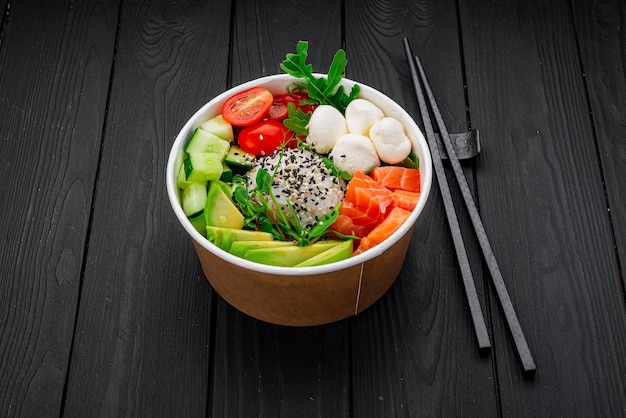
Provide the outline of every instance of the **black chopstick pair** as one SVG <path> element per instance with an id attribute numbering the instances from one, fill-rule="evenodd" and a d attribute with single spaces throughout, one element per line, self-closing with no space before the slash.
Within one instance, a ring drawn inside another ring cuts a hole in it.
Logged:
<path id="1" fill-rule="evenodd" d="M 451 196 L 427 106 L 422 88 L 422 84 L 428 98 L 430 106 L 438 127 L 457 181 L 459 185 L 477 237 L 489 270 L 521 363 L 524 375 L 531 377 L 536 373 L 536 366 L 516 314 L 478 212 L 462 169 L 444 122 L 431 90 L 419 58 L 412 53 L 408 39 L 404 37 L 403 42 L 420 109 L 426 135 L 432 155 L 433 164 L 441 191 L 444 204 L 454 243 L 478 343 L 481 354 L 489 353 L 491 346 L 490 340 L 473 279 L 458 220 Z"/>

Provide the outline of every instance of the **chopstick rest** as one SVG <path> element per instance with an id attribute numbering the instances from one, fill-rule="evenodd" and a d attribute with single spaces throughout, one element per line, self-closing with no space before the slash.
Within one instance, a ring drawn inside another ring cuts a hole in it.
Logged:
<path id="1" fill-rule="evenodd" d="M 449 134 L 453 146 L 458 159 L 460 160 L 464 160 L 473 158 L 479 154 L 481 149 L 480 144 L 480 138 L 478 129 L 474 129 L 468 132 L 453 134 Z M 442 159 L 448 159 L 448 155 L 441 135 L 435 133 L 435 137 L 440 155 Z"/>
<path id="2" fill-rule="evenodd" d="M 415 88 L 424 125 L 426 135 L 431 151 L 434 168 L 442 196 L 449 225 L 452 233 L 453 241 L 463 280 L 464 287 L 468 302 L 480 353 L 484 355 L 490 351 L 491 345 L 484 318 L 480 305 L 472 275 L 471 269 L 451 195 L 444 169 L 438 145 L 427 110 L 425 99 L 417 78 L 417 72 L 407 40 L 405 38 L 405 46 L 410 68 L 415 84 Z"/>
<path id="3" fill-rule="evenodd" d="M 412 55 L 408 40 L 404 37 L 405 51 L 412 56 L 408 57 L 418 99 L 421 92 L 420 84 L 423 84 L 434 117 L 438 126 L 451 164 L 478 240 L 486 262 L 501 306 L 503 311 L 521 363 L 524 375 L 528 377 L 533 377 L 536 371 L 536 366 L 507 290 L 495 257 L 489 242 L 483 225 L 469 188 L 442 117 L 420 61 L 418 57 Z M 423 115 L 426 114 L 429 125 L 431 119 L 423 110 Z M 419 73 L 419 79 L 415 73 L 415 66 Z M 425 108 L 421 102 L 420 107 Z M 423 103 L 423 94 L 421 94 Z"/>

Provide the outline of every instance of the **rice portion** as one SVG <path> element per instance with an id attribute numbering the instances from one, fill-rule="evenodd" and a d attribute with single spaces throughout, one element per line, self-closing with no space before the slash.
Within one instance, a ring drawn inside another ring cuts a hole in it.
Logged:
<path id="1" fill-rule="evenodd" d="M 287 201 L 291 202 L 303 227 L 309 227 L 313 225 L 339 202 L 343 200 L 345 186 L 345 182 L 337 178 L 324 164 L 321 157 L 307 150 L 286 148 L 282 151 L 278 151 L 258 159 L 254 168 L 247 173 L 249 190 L 253 190 L 256 186 L 256 179 L 257 171 L 262 168 L 274 177 L 272 187 L 273 192 L 286 215 L 290 216 L 287 207 Z M 280 165 L 274 176 L 274 172 L 280 160 Z"/>

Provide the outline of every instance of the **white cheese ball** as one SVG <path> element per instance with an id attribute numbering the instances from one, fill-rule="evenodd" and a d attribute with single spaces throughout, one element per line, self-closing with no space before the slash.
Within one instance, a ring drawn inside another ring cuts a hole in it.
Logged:
<path id="1" fill-rule="evenodd" d="M 370 101 L 363 99 L 355 99 L 348 104 L 345 113 L 347 128 L 349 133 L 356 133 L 367 136 L 371 127 L 377 122 L 385 117 L 383 111 Z"/>
<path id="2" fill-rule="evenodd" d="M 387 117 L 382 119 L 373 125 L 370 130 L 370 138 L 374 145 L 379 158 L 384 162 L 390 164 L 396 164 L 404 160 L 410 154 L 412 147 L 410 140 L 406 135 L 403 126 L 397 119 Z"/>
<path id="3" fill-rule="evenodd" d="M 338 139 L 329 156 L 338 170 L 345 171 L 352 175 L 357 171 L 369 172 L 381 164 L 376 151 L 372 142 L 369 138 L 363 135 L 352 133 L 348 133 Z"/>
<path id="4" fill-rule="evenodd" d="M 329 153 L 339 138 L 347 133 L 347 128 L 345 118 L 339 110 L 329 105 L 320 105 L 314 111 L 311 116 L 308 127 L 309 133 L 305 141 L 318 153 L 323 154 Z"/>

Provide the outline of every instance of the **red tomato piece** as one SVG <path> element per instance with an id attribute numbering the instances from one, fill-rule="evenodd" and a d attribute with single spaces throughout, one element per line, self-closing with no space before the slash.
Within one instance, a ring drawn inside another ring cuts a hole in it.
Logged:
<path id="1" fill-rule="evenodd" d="M 282 121 L 288 117 L 288 104 L 292 103 L 299 109 L 306 113 L 314 111 L 315 106 L 300 103 L 308 98 L 308 94 L 301 92 L 296 92 L 294 93 L 290 93 L 279 95 L 275 95 L 272 105 L 269 110 L 268 119 L 272 119 Z"/>
<path id="2" fill-rule="evenodd" d="M 286 98 L 287 95 L 280 95 L 278 96 L 274 96 L 274 100 L 269 110 L 268 117 L 270 119 L 281 121 L 288 117 L 288 102 Z"/>
<path id="3" fill-rule="evenodd" d="M 238 141 L 239 147 L 244 151 L 259 156 L 269 155 L 281 147 L 286 142 L 290 147 L 294 141 L 295 134 L 287 128 L 281 122 L 274 120 L 264 120 L 252 126 L 245 127 L 238 135 Z"/>
<path id="4" fill-rule="evenodd" d="M 306 91 L 298 91 L 292 93 L 292 97 L 297 108 L 301 110 L 306 113 L 313 112 L 317 106 L 316 104 L 303 104 L 302 102 L 310 99 Z"/>
<path id="5" fill-rule="evenodd" d="M 259 86 L 245 90 L 234 95 L 226 100 L 222 108 L 222 115 L 224 119 L 233 125 L 242 126 L 250 126 L 260 121 L 268 112 L 274 100 L 272 93 L 268 89 Z"/>

